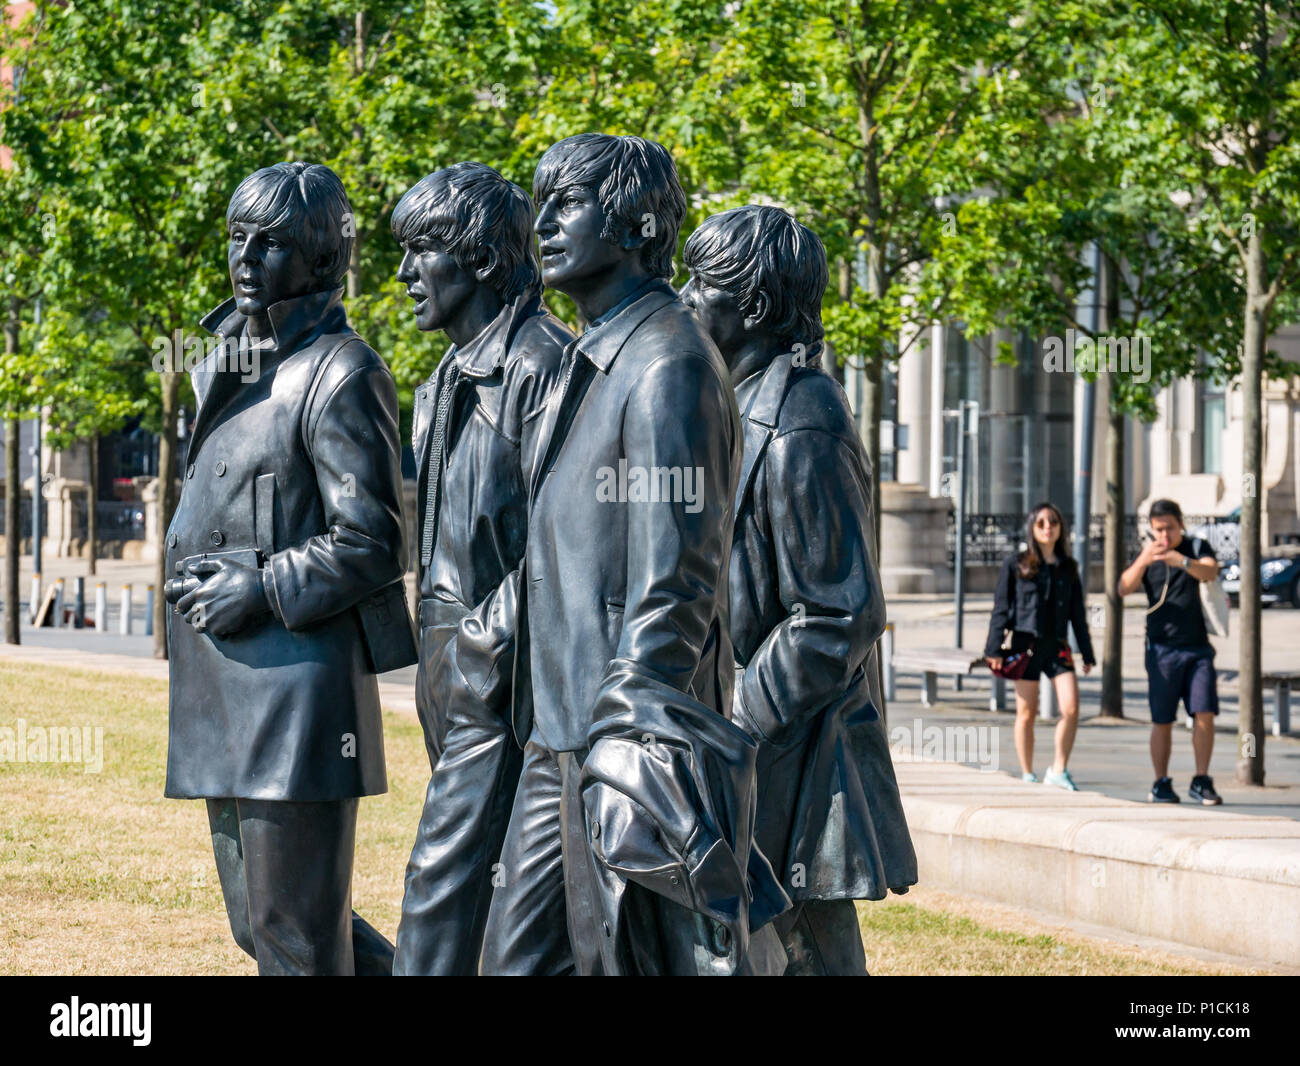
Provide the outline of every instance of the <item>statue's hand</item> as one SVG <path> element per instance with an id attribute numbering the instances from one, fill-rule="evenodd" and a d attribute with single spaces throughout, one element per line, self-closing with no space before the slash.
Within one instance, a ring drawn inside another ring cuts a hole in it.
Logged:
<path id="1" fill-rule="evenodd" d="M 233 635 L 258 616 L 269 611 L 259 570 L 227 559 L 206 559 L 195 564 L 187 571 L 202 580 L 200 586 L 177 602 L 176 608 L 196 630 L 208 630 L 217 638 Z"/>

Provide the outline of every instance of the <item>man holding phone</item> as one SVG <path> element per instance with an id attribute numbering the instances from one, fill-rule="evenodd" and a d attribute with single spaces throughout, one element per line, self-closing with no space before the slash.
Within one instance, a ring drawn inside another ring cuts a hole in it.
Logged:
<path id="1" fill-rule="evenodd" d="M 1219 567 L 1212 548 L 1205 540 L 1185 537 L 1182 511 L 1173 500 L 1159 499 L 1150 506 L 1149 519 L 1152 535 L 1133 564 L 1120 576 L 1119 593 L 1125 597 L 1141 587 L 1146 591 L 1149 607 L 1146 624 L 1146 665 L 1149 681 L 1149 703 L 1153 724 L 1150 747 L 1156 778 L 1148 798 L 1151 802 L 1180 803 L 1168 773 L 1173 726 L 1180 700 L 1194 719 L 1193 746 L 1196 770 L 1188 798 L 1203 805 L 1218 805 L 1222 802 L 1208 773 L 1214 738 L 1214 720 L 1219 711 L 1213 646 L 1209 642 L 1200 599 L 1199 583 L 1216 579 Z"/>

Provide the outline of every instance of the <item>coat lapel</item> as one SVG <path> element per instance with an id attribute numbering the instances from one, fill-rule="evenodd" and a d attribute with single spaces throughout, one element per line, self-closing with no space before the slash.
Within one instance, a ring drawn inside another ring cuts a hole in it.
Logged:
<path id="1" fill-rule="evenodd" d="M 548 406 L 540 432 L 540 440 L 545 442 L 540 450 L 541 460 L 534 469 L 529 494 L 530 509 L 546 473 L 561 449 L 577 409 L 596 370 L 607 375 L 617 355 L 642 323 L 653 314 L 676 299 L 676 293 L 666 283 L 657 279 L 645 287 L 622 309 L 589 330 L 569 345 L 565 353 L 566 368 L 572 366 L 572 373 L 566 372 L 563 386 Z"/>
<path id="2" fill-rule="evenodd" d="M 775 435 L 781 406 L 793 365 L 790 354 L 781 354 L 774 359 L 765 371 L 754 398 L 743 417 L 743 465 L 735 496 L 734 521 L 739 522 L 742 508 L 751 488 L 759 464 L 768 445 Z"/>
<path id="3" fill-rule="evenodd" d="M 221 338 L 221 343 L 190 374 L 198 405 L 194 429 L 187 455 L 194 456 L 229 404 L 238 394 L 244 378 L 236 369 L 240 364 L 240 345 L 244 337 L 246 319 L 237 309 L 232 297 L 221 304 L 201 321 L 201 326 Z M 270 311 L 273 336 L 257 343 L 257 379 L 268 375 L 279 361 L 306 346 L 322 333 L 349 331 L 341 302 L 342 288 L 311 293 L 275 304 Z"/>
<path id="4" fill-rule="evenodd" d="M 541 459 L 534 468 L 529 491 L 529 503 L 530 511 L 546 472 L 552 464 L 567 433 L 577 407 L 596 368 L 577 347 L 578 340 L 570 343 L 564 357 L 566 368 L 563 386 L 545 410 L 539 438 L 545 442 L 541 450 Z"/>

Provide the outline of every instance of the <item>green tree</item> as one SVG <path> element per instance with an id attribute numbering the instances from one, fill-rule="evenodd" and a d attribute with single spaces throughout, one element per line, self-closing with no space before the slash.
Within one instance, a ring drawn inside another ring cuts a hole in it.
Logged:
<path id="1" fill-rule="evenodd" d="M 1239 734 L 1237 780 L 1258 785 L 1264 782 L 1264 723 L 1261 677 L 1260 582 L 1261 544 L 1261 393 L 1266 374 L 1293 375 L 1300 367 L 1284 364 L 1266 348 L 1274 324 L 1294 320 L 1300 247 L 1300 4 L 1259 0 L 1162 0 L 1140 4 L 1134 21 L 1144 29 L 1134 56 L 1149 103 L 1149 135 L 1186 145 L 1188 155 L 1179 175 L 1189 190 L 1206 201 L 1206 214 L 1233 257 L 1233 271 L 1241 288 L 1239 366 L 1244 422 L 1243 463 L 1241 488 Z"/>
<path id="2" fill-rule="evenodd" d="M 23 99 L 3 115 L 0 137 L 43 190 L 49 231 L 40 265 L 41 287 L 47 310 L 83 315 L 92 306 L 105 318 L 81 326 L 88 337 L 106 342 L 129 338 L 129 346 L 114 355 L 146 385 L 150 427 L 159 432 L 160 518 L 165 529 L 177 503 L 177 424 L 189 382 L 171 367 L 151 374 L 156 339 L 182 336 L 225 295 L 222 219 L 227 198 L 240 179 L 275 153 L 276 138 L 264 121 L 263 83 L 228 58 L 246 42 L 260 40 L 258 24 L 248 18 L 247 5 L 234 2 L 184 6 L 156 5 L 145 11 L 94 1 L 72 5 L 40 3 L 19 33 L 25 37 Z M 166 656 L 164 601 L 155 598 L 155 655 Z M 154 585 L 160 590 L 165 576 L 160 558 Z"/>
<path id="3" fill-rule="evenodd" d="M 1222 377 L 1232 371 L 1238 289 L 1204 195 L 1187 185 L 1183 142 L 1157 133 L 1150 114 L 1152 103 L 1139 61 L 1146 42 L 1119 7 L 1109 13 L 1092 7 L 1077 11 L 1068 33 L 1069 44 L 1036 55 L 1032 77 L 1049 88 L 1040 98 L 1048 105 L 1028 152 L 997 178 L 997 195 L 976 197 L 961 206 L 950 247 L 935 258 L 945 273 L 959 277 L 949 304 L 970 322 L 1020 326 L 1040 335 L 1070 329 L 1118 358 L 1130 339 L 1145 338 L 1151 350 L 1145 373 L 1079 371 L 1087 380 L 1102 383 L 1106 400 L 1104 574 L 1106 617 L 1102 664 L 1102 714 L 1122 717 L 1122 601 L 1116 589 L 1126 550 L 1125 429 L 1129 421 L 1155 418 L 1157 393 L 1176 379 L 1199 375 Z M 1101 267 L 1102 292 L 1091 293 L 1093 261 Z M 1081 313 L 1080 298 L 1105 308 L 1098 316 Z"/>
<path id="4" fill-rule="evenodd" d="M 30 357 L 23 352 L 23 332 L 29 332 L 38 289 L 34 277 L 40 253 L 40 197 L 26 169 L 12 165 L 0 167 L 0 315 L 3 319 L 4 347 L 0 375 L 0 406 L 5 428 L 5 537 L 4 590 L 5 642 L 20 644 L 20 610 L 19 569 L 22 533 L 19 527 L 21 495 L 19 452 L 20 420 L 31 415 L 38 405 L 31 383 Z M 5 111 L 15 104 L 15 85 L 0 85 L 0 122 Z M 34 480 L 34 491 L 40 492 L 39 470 Z M 5 23 L 0 20 L 0 35 L 6 32 Z M 6 41 L 0 37 L 0 50 Z"/>
<path id="5" fill-rule="evenodd" d="M 972 126 L 998 126 L 1006 143 L 1017 140 L 1023 113 L 1005 103 L 1028 90 L 1016 71 L 1054 32 L 1049 14 L 1015 1 L 941 3 L 924 0 L 868 0 L 851 6 L 815 0 L 788 0 L 782 3 L 741 4 L 735 16 L 736 31 L 721 42 L 714 68 L 720 104 L 740 117 L 745 134 L 738 144 L 740 181 L 747 190 L 782 202 L 820 233 L 838 267 L 838 298 L 827 307 L 828 339 L 840 360 L 862 371 L 866 389 L 858 416 L 878 487 L 882 376 L 885 363 L 922 334 L 916 325 L 943 315 L 939 301 L 917 302 L 925 271 L 944 239 L 944 222 L 935 199 L 972 190 L 975 172 L 960 147 Z M 991 157 L 982 169 L 995 171 L 1000 158 Z M 944 284 L 929 284 L 929 292 L 943 294 Z"/>

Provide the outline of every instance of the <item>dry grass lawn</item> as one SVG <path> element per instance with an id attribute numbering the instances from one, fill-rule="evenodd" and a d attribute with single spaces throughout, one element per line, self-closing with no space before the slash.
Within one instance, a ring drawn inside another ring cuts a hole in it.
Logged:
<path id="1" fill-rule="evenodd" d="M 166 685 L 155 680 L 3 662 L 0 666 L 0 726 L 15 729 L 21 717 L 30 727 L 103 727 L 103 771 L 93 775 L 75 763 L 0 763 L 0 974 L 254 974 L 256 965 L 235 947 L 227 929 L 202 802 L 163 799 L 167 730 Z M 869 967 L 873 973 L 1022 974 L 1243 972 L 1055 930 L 1045 932 L 1010 912 L 979 912 L 980 904 L 924 893 L 861 907 Z M 390 793 L 361 802 L 353 906 L 391 939 L 400 910 L 402 876 L 427 782 L 427 763 L 418 723 L 408 714 L 385 714 Z"/>

